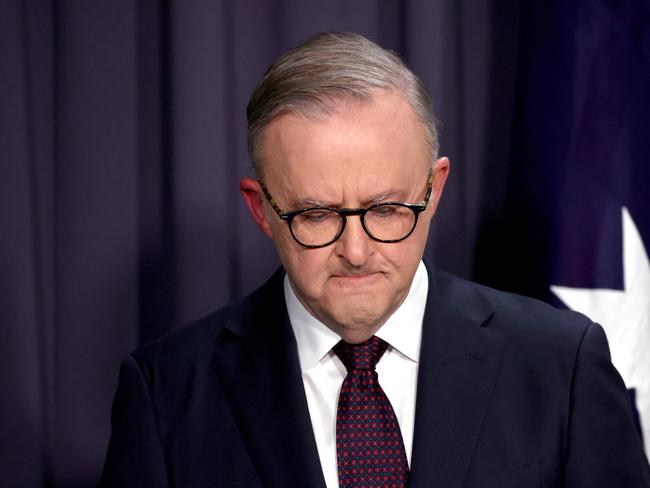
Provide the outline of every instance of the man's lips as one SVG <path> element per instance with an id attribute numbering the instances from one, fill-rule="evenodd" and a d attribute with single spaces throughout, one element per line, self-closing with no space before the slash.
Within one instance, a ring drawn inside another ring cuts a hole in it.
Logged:
<path id="1" fill-rule="evenodd" d="M 357 282 L 362 283 L 360 282 L 370 281 L 380 277 L 382 273 L 378 271 L 366 271 L 368 272 L 350 273 L 345 273 L 333 274 L 332 278 L 352 283 Z"/>

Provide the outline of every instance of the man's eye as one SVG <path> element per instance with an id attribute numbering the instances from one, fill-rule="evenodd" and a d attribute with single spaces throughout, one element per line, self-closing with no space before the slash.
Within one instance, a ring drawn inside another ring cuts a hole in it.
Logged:
<path id="1" fill-rule="evenodd" d="M 397 210 L 394 206 L 388 205 L 384 205 L 386 206 L 375 207 L 377 208 L 372 209 L 373 214 L 379 217 L 390 217 L 395 216 Z"/>
<path id="2" fill-rule="evenodd" d="M 311 223 L 317 223 L 326 221 L 334 215 L 332 211 L 326 211 L 315 210 L 307 212 L 300 215 L 301 218 Z"/>

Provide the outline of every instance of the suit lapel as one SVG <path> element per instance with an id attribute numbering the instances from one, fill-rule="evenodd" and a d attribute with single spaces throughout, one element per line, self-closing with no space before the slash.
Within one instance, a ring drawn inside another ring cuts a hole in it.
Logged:
<path id="1" fill-rule="evenodd" d="M 461 486 L 469 468 L 474 447 L 479 438 L 483 420 L 486 414 L 500 365 L 504 342 L 500 334 L 484 327 L 492 316 L 491 308 L 485 299 L 474 290 L 442 273 L 429 272 L 429 292 L 423 327 L 419 372 L 410 488 L 437 486 L 456 488 Z"/>
<path id="2" fill-rule="evenodd" d="M 277 272 L 263 288 L 248 298 L 239 308 L 235 309 L 223 332 L 217 340 L 214 362 L 242 436 L 264 486 L 290 486 L 321 487 L 325 486 L 306 401 L 295 341 L 286 310 L 282 284 L 282 273 Z"/>

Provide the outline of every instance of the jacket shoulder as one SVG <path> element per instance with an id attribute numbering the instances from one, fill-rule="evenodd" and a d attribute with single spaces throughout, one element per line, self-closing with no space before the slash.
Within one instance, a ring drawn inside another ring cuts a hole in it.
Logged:
<path id="1" fill-rule="evenodd" d="M 209 360 L 212 354 L 215 341 L 224 329 L 230 317 L 237 312 L 237 305 L 227 305 L 192 323 L 171 332 L 157 340 L 143 345 L 130 354 L 144 371 L 149 371 L 153 368 L 164 368 L 168 366 L 178 369 L 189 363 L 195 363 Z"/>
<path id="2" fill-rule="evenodd" d="M 232 333 L 237 335 L 245 333 L 251 325 L 260 322 L 258 315 L 263 314 L 273 307 L 284 306 L 284 299 L 282 283 L 283 272 L 280 268 L 267 282 L 237 303 L 227 305 L 188 325 L 171 332 L 160 339 L 142 346 L 135 350 L 131 355 L 145 372 L 155 369 L 168 372 L 168 376 L 176 377 L 197 367 L 205 367 L 212 359 L 215 352 L 215 342 L 224 334 Z"/>
<path id="3" fill-rule="evenodd" d="M 557 308 L 538 299 L 496 289 L 459 278 L 444 272 L 439 272 L 436 281 L 441 293 L 446 294 L 457 303 L 466 304 L 481 301 L 481 306 L 490 309 L 492 313 L 490 319 L 484 326 L 489 329 L 498 331 L 511 340 L 527 344 L 534 348 L 545 346 L 576 348 L 582 340 L 588 329 L 594 325 L 591 319 L 575 311 Z"/>

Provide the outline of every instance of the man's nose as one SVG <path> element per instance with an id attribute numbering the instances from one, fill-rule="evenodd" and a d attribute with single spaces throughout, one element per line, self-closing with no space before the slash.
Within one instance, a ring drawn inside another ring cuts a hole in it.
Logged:
<path id="1" fill-rule="evenodd" d="M 359 216 L 348 216 L 345 228 L 342 234 L 335 244 L 337 254 L 348 262 L 351 266 L 358 267 L 364 265 L 373 251 L 374 242 L 364 230 Z"/>

